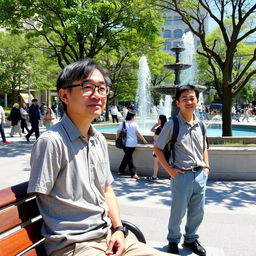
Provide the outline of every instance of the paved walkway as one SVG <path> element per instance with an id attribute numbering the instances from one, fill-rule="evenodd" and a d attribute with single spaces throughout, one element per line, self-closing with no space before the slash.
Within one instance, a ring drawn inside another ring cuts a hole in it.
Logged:
<path id="1" fill-rule="evenodd" d="M 255 247 L 256 241 L 256 182 L 228 182 L 209 181 L 208 186 L 206 200 L 206 209 L 205 218 L 200 231 L 202 244 L 206 246 L 208 256 L 256 256 L 256 251 Z M 143 178 L 139 179 L 138 181 L 132 180 L 127 176 L 121 177 L 115 177 L 114 187 L 120 203 L 122 218 L 130 221 L 137 225 L 143 232 L 146 238 L 148 244 L 164 251 L 167 243 L 166 239 L 169 214 L 171 202 L 169 179 L 161 179 L 155 182 L 150 182 Z M 30 172 L 29 161 L 31 148 L 35 139 L 33 134 L 31 137 L 31 142 L 26 142 L 25 138 L 17 136 L 9 138 L 13 143 L 6 145 L 0 144 L 0 189 L 9 186 L 28 180 Z M 181 255 L 192 255 L 188 250 L 180 246 L 181 250 Z M 9 133 L 9 128 L 5 129 L 7 136 Z M 41 133 L 45 130 L 41 128 Z"/>

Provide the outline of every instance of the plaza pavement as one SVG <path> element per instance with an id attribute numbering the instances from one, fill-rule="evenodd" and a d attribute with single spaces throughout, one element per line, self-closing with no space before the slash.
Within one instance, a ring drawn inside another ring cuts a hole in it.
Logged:
<path id="1" fill-rule="evenodd" d="M 205 217 L 200 229 L 200 240 L 207 250 L 207 256 L 256 256 L 256 182 L 250 182 L 208 181 L 206 201 Z M 154 182 L 147 181 L 144 177 L 136 181 L 131 179 L 127 176 L 118 177 L 114 172 L 115 181 L 113 185 L 120 204 L 122 219 L 130 221 L 138 226 L 144 234 L 148 244 L 160 250 L 165 251 L 167 243 L 166 239 L 167 233 L 167 228 L 171 202 L 170 181 L 167 179 L 160 179 Z M 10 128 L 5 128 L 5 132 L 8 140 L 14 142 L 4 146 L 0 141 L 0 189 L 28 180 L 30 173 L 29 161 L 31 148 L 35 139 L 33 134 L 31 137 L 31 142 L 27 142 L 25 138 L 16 135 L 12 138 L 8 138 Z M 180 249 L 181 255 L 192 255 L 189 250 L 185 249 L 180 244 Z M 43 132 L 45 130 L 41 127 L 39 131 Z M 184 226 L 182 223 L 182 228 L 184 231 Z"/>

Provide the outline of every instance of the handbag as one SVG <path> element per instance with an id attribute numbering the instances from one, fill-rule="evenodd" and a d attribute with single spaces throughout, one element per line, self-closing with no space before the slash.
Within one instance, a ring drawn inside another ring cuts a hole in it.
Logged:
<path id="1" fill-rule="evenodd" d="M 122 129 L 118 137 L 115 142 L 115 146 L 118 148 L 123 149 L 125 146 L 126 142 L 127 132 L 125 122 L 124 120 Z"/>

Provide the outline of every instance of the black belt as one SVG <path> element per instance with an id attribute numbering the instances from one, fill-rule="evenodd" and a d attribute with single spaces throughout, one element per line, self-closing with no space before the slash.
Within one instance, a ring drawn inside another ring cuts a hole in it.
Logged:
<path id="1" fill-rule="evenodd" d="M 196 166 L 198 167 L 193 167 L 189 169 L 181 169 L 182 171 L 189 172 L 196 172 L 201 170 L 206 167 L 202 166 Z"/>

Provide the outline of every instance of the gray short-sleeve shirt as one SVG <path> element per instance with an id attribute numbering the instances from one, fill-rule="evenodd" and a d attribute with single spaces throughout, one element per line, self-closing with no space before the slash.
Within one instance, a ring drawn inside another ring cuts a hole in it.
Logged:
<path id="1" fill-rule="evenodd" d="M 62 248 L 72 243 L 84 241 L 101 237 L 106 234 L 111 226 L 111 221 L 108 216 L 108 208 L 105 202 L 104 192 L 104 188 L 113 182 L 113 177 L 110 170 L 109 159 L 107 145 L 105 138 L 91 126 L 90 129 L 90 140 L 87 142 L 80 132 L 68 117 L 64 115 L 61 121 L 40 136 L 33 146 L 31 156 L 31 174 L 29 182 L 28 192 L 34 192 L 38 193 L 37 199 L 39 208 L 44 220 L 42 232 L 46 239 L 46 248 L 48 256 L 54 251 Z"/>
<path id="2" fill-rule="evenodd" d="M 174 146 L 175 154 L 175 162 L 171 165 L 183 169 L 189 169 L 193 167 L 200 166 L 204 166 L 205 164 L 203 160 L 203 152 L 207 145 L 206 140 L 203 135 L 202 130 L 200 126 L 198 118 L 196 116 L 192 126 L 186 121 L 179 112 L 177 116 L 179 123 L 179 133 L 176 142 Z M 172 136 L 173 130 L 173 120 L 169 120 L 164 126 L 156 142 L 156 146 L 161 149 L 164 149 L 165 145 L 170 142 Z"/>

